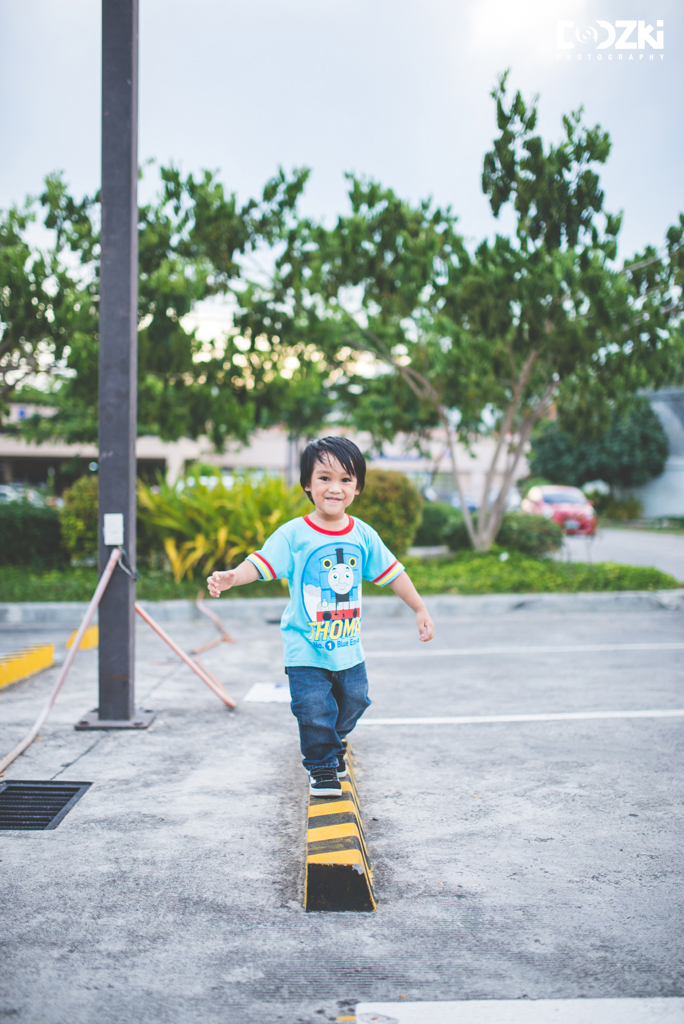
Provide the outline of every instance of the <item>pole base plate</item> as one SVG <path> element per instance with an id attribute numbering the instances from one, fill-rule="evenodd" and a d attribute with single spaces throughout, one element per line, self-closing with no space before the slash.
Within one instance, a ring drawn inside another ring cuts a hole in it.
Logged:
<path id="1" fill-rule="evenodd" d="M 100 719 L 98 709 L 93 709 L 75 724 L 75 729 L 79 731 L 94 730 L 131 729 L 143 729 L 148 727 L 155 718 L 156 711 L 138 709 L 132 719 L 112 720 Z"/>

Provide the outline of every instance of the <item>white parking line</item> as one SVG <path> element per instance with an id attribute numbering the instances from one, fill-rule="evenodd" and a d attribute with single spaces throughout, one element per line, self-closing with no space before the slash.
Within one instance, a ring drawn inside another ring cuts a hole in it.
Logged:
<path id="1" fill-rule="evenodd" d="M 291 699 L 288 682 L 281 683 L 265 682 L 254 683 L 243 699 L 246 702 L 258 702 L 262 703 L 285 702 L 289 703 Z"/>
<path id="2" fill-rule="evenodd" d="M 507 654 L 518 654 L 522 655 L 543 654 L 594 653 L 626 651 L 673 651 L 684 650 L 684 643 L 680 642 L 659 643 L 588 644 L 584 645 L 536 646 L 504 646 L 469 648 L 433 649 L 422 645 L 406 650 L 377 651 L 365 650 L 366 657 L 403 658 L 414 656 L 426 657 L 453 656 L 481 656 Z"/>
<path id="3" fill-rule="evenodd" d="M 356 1004 L 356 1024 L 684 1024 L 684 998 L 674 997 L 648 998 L 533 1000 L 528 999 L 510 1000 L 475 1000 L 432 1002 L 374 1002 Z"/>
<path id="4" fill-rule="evenodd" d="M 413 725 L 456 725 L 525 722 L 598 720 L 607 719 L 668 718 L 684 718 L 684 709 L 650 709 L 648 710 L 568 712 L 552 713 L 495 715 L 497 716 L 464 716 L 405 718 L 369 718 L 361 719 L 357 726 L 388 726 Z"/>

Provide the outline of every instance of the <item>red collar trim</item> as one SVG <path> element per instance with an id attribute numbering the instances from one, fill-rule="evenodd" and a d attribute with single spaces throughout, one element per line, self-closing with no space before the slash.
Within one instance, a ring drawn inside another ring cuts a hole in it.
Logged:
<path id="1" fill-rule="evenodd" d="M 308 515 L 303 517 L 306 524 L 319 533 L 331 536 L 340 536 L 351 532 L 354 526 L 354 521 L 352 517 L 348 515 L 349 523 L 345 529 L 338 531 L 332 531 L 323 529 L 311 521 Z"/>

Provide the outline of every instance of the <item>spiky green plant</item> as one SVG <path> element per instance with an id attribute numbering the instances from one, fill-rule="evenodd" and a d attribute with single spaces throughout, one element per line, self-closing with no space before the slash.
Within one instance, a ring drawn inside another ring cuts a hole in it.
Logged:
<path id="1" fill-rule="evenodd" d="M 231 486 L 224 482 L 219 471 L 207 472 L 203 467 L 201 475 L 191 469 L 181 482 L 173 486 L 160 479 L 154 488 L 138 482 L 138 513 L 167 555 L 176 583 L 186 576 L 189 580 L 198 569 L 204 576 L 215 569 L 233 566 L 262 545 L 277 528 L 289 520 L 305 513 L 309 507 L 308 500 L 299 487 L 289 487 L 281 477 L 244 475 L 237 478 Z"/>

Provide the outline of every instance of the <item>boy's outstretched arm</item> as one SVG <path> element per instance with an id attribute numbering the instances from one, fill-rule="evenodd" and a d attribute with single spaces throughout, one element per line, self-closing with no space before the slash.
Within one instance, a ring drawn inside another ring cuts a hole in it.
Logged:
<path id="1" fill-rule="evenodd" d="M 426 606 L 406 572 L 404 570 L 394 581 L 389 584 L 393 591 L 415 612 L 421 641 L 426 642 L 434 638 L 434 624 L 427 610 Z"/>
<path id="2" fill-rule="evenodd" d="M 222 571 L 215 571 L 207 579 L 208 589 L 212 597 L 216 598 L 220 597 L 220 593 L 233 587 L 254 582 L 261 578 L 258 570 L 251 561 L 246 560 L 234 570 Z"/>

